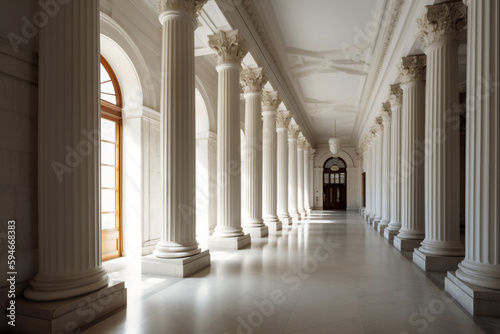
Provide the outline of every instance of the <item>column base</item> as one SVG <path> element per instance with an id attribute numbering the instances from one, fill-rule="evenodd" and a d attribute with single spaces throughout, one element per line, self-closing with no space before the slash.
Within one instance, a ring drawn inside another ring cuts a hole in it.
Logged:
<path id="1" fill-rule="evenodd" d="M 244 231 L 249 234 L 253 238 L 260 238 L 267 237 L 269 233 L 269 229 L 267 226 L 255 227 L 247 227 L 243 226 Z"/>
<path id="2" fill-rule="evenodd" d="M 270 222 L 266 222 L 266 224 L 268 228 L 270 233 L 275 233 L 282 230 L 282 223 L 279 221 L 268 221 Z"/>
<path id="3" fill-rule="evenodd" d="M 291 213 L 290 215 L 293 222 L 294 223 L 298 223 L 301 219 L 301 215 L 298 213 Z"/>
<path id="4" fill-rule="evenodd" d="M 500 291 L 498 290 L 489 289 L 471 285 L 462 281 L 455 275 L 455 271 L 449 271 L 445 279 L 445 290 L 473 316 L 500 317 Z"/>
<path id="5" fill-rule="evenodd" d="M 292 225 L 292 218 L 290 217 L 279 217 L 279 219 L 282 224 L 282 226 Z"/>
<path id="6" fill-rule="evenodd" d="M 384 238 L 389 241 L 393 241 L 395 237 L 400 232 L 397 230 L 390 230 L 389 228 L 385 228 L 383 234 L 384 232 Z"/>
<path id="7" fill-rule="evenodd" d="M 378 229 L 378 225 L 380 224 L 382 220 L 379 218 L 374 218 L 372 224 L 374 229 L 376 230 Z"/>
<path id="8" fill-rule="evenodd" d="M 249 234 L 245 234 L 245 235 L 237 237 L 232 237 L 224 238 L 211 235 L 208 239 L 208 245 L 209 249 L 220 250 L 238 250 L 247 247 L 251 244 L 251 237 Z"/>
<path id="9" fill-rule="evenodd" d="M 15 333 L 74 333 L 79 332 L 107 318 L 125 307 L 127 303 L 127 295 L 124 281 L 109 281 L 108 286 L 88 294 L 59 301 L 47 302 L 36 302 L 28 300 L 23 297 L 16 298 L 16 318 L 15 327 L 9 328 Z"/>
<path id="10" fill-rule="evenodd" d="M 384 230 L 388 227 L 389 222 L 387 221 L 382 221 L 378 224 L 377 229 L 377 231 L 382 235 L 384 234 Z"/>
<path id="11" fill-rule="evenodd" d="M 182 278 L 187 277 L 202 269 L 210 266 L 210 257 L 209 250 L 205 250 L 195 255 L 182 258 L 174 258 L 170 259 L 166 258 L 159 258 L 153 255 L 142 257 L 141 262 L 141 266 L 142 274 L 149 275 L 154 275 L 178 277 Z"/>
<path id="12" fill-rule="evenodd" d="M 402 239 L 400 238 L 396 235 L 393 240 L 393 246 L 401 252 L 406 251 L 413 251 L 414 249 L 419 247 L 421 242 L 424 240 L 422 239 Z"/>
<path id="13" fill-rule="evenodd" d="M 415 248 L 413 254 L 413 262 L 419 266 L 422 270 L 427 271 L 443 272 L 448 271 L 454 271 L 458 269 L 458 265 L 464 258 L 463 256 L 459 257 L 445 256 L 440 256 L 428 255 L 422 252 L 417 248 Z"/>
<path id="14" fill-rule="evenodd" d="M 368 216 L 368 221 L 370 225 L 373 225 L 374 223 L 375 217 L 370 216 L 369 218 Z"/>

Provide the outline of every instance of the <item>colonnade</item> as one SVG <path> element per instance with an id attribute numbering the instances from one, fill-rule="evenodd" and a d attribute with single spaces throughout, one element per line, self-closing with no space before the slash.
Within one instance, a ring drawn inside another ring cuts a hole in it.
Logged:
<path id="1" fill-rule="evenodd" d="M 381 108 L 382 125 L 378 117 L 359 149 L 365 161 L 366 185 L 366 207 L 361 210 L 365 219 L 376 228 L 400 251 L 413 251 L 413 262 L 423 270 L 447 272 L 445 283 L 446 291 L 453 296 L 473 315 L 500 316 L 500 234 L 500 217 L 498 206 L 500 191 L 498 160 L 500 156 L 500 118 L 498 114 L 500 96 L 499 81 L 500 69 L 498 65 L 500 36 L 498 25 L 500 18 L 500 3 L 488 0 L 468 0 L 427 6 L 425 15 L 418 21 L 419 35 L 425 54 L 403 57 L 398 69 L 397 83 L 389 87 L 389 99 Z M 466 155 L 460 156 L 460 113 L 458 79 L 458 48 L 460 35 L 466 27 L 468 37 L 466 114 Z M 466 223 L 465 244 L 460 239 L 460 159 L 466 159 Z"/>

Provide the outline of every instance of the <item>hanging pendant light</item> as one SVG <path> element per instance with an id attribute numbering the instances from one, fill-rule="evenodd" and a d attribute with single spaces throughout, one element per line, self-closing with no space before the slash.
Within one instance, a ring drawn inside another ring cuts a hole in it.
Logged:
<path id="1" fill-rule="evenodd" d="M 336 139 L 336 120 L 335 118 L 334 125 L 334 135 L 333 137 L 329 139 L 328 144 L 329 142 L 329 148 L 330 150 L 334 156 L 336 155 L 339 149 L 340 145 L 340 141 L 337 137 Z"/>

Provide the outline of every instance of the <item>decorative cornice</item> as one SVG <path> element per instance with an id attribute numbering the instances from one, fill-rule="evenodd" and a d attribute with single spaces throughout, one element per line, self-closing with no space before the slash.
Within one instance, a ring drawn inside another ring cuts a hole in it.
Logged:
<path id="1" fill-rule="evenodd" d="M 292 118 L 289 111 L 285 110 L 280 110 L 279 112 L 278 110 L 276 121 L 276 126 L 278 129 L 281 128 L 288 128 L 291 120 Z"/>
<path id="2" fill-rule="evenodd" d="M 389 101 L 391 107 L 394 107 L 399 106 L 402 104 L 403 92 L 399 84 L 394 84 L 390 86 Z"/>
<path id="3" fill-rule="evenodd" d="M 275 112 L 278 108 L 282 101 L 280 99 L 278 95 L 278 92 L 274 91 L 268 91 L 264 90 L 263 92 L 262 103 L 262 107 L 264 111 L 273 111 Z"/>
<path id="4" fill-rule="evenodd" d="M 263 69 L 260 67 L 256 68 L 251 68 L 245 69 L 241 72 L 240 77 L 240 83 L 245 93 L 256 92 L 260 93 L 267 82 L 268 81 L 267 77 L 263 73 Z"/>
<path id="5" fill-rule="evenodd" d="M 403 57 L 401 62 L 398 68 L 398 74 L 401 84 L 406 84 L 411 82 L 420 81 L 426 81 L 426 55 L 417 55 L 413 56 Z"/>
<path id="6" fill-rule="evenodd" d="M 466 27 L 467 21 L 467 7 L 461 2 L 454 2 L 452 3 L 446 3 L 438 5 L 431 5 L 427 6 L 427 13 L 424 14 L 422 18 L 417 20 L 419 28 L 418 38 L 423 43 L 426 48 L 436 43 L 444 43 L 457 40 L 459 33 Z"/>
<path id="7" fill-rule="evenodd" d="M 233 30 L 231 31 L 222 31 L 214 35 L 209 35 L 209 44 L 211 48 L 215 50 L 217 55 L 216 60 L 218 64 L 225 64 L 230 63 L 239 65 L 248 52 L 248 48 L 244 42 L 239 39 L 238 30 Z"/>
<path id="8" fill-rule="evenodd" d="M 201 9 L 209 0 L 156 0 L 158 7 L 158 12 L 162 13 L 163 12 L 173 10 L 183 10 L 195 17 L 197 17 Z"/>
<path id="9" fill-rule="evenodd" d="M 297 139 L 301 130 L 300 131 L 300 127 L 297 125 L 290 125 L 288 131 L 288 135 L 289 139 Z"/>

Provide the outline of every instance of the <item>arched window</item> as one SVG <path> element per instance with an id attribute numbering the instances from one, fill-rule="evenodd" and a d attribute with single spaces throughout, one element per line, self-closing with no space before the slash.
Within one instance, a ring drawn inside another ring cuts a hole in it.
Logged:
<path id="1" fill-rule="evenodd" d="M 121 204 L 121 144 L 122 102 L 121 91 L 115 74 L 106 59 L 101 56 L 100 74 L 101 102 L 101 206 L 102 240 L 102 260 L 105 261 L 122 256 Z"/>
<path id="2" fill-rule="evenodd" d="M 338 157 L 334 157 L 327 160 L 324 165 L 323 176 L 323 208 L 326 210 L 345 210 L 347 202 L 346 197 L 347 170 L 345 161 Z"/>

